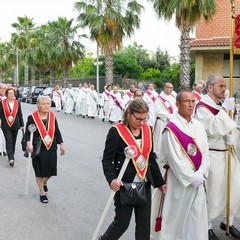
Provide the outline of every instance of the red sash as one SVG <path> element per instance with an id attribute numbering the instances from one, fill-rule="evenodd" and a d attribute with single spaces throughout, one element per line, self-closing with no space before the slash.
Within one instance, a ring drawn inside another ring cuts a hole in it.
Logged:
<path id="1" fill-rule="evenodd" d="M 142 148 L 140 148 L 135 138 L 128 128 L 124 125 L 124 124 L 120 123 L 114 126 L 123 140 L 128 146 L 130 145 L 134 145 L 137 149 L 137 155 L 136 157 L 132 159 L 134 166 L 139 177 L 143 180 L 144 180 L 147 170 L 148 166 L 148 162 L 150 151 L 151 153 L 152 145 L 151 130 L 148 124 L 144 124 L 141 129 L 142 135 Z M 145 164 L 144 167 L 139 168 L 139 160 L 142 159 L 142 155 L 143 156 L 145 160 L 144 159 Z"/>
<path id="2" fill-rule="evenodd" d="M 155 102 L 155 98 L 156 99 L 153 95 L 148 89 L 146 92 L 153 102 Z"/>
<path id="3" fill-rule="evenodd" d="M 54 92 L 58 93 L 56 94 L 59 95 L 61 98 L 61 93 L 57 90 L 55 88 Z"/>
<path id="4" fill-rule="evenodd" d="M 5 117 L 7 122 L 10 128 L 12 126 L 15 120 L 17 114 L 18 108 L 18 104 L 19 104 L 17 100 L 15 99 L 14 98 L 14 103 L 13 108 L 14 109 L 10 110 L 7 100 L 8 99 L 4 99 L 3 101 L 2 99 L 2 103 Z"/>
<path id="5" fill-rule="evenodd" d="M 126 91 L 126 93 L 130 99 L 134 96 L 133 95 L 132 93 L 128 91 L 127 93 Z"/>
<path id="6" fill-rule="evenodd" d="M 201 96 L 199 94 L 195 93 L 194 92 L 194 96 L 199 102 L 201 100 Z"/>
<path id="7" fill-rule="evenodd" d="M 53 142 L 54 138 L 55 128 L 55 115 L 53 112 L 49 112 L 47 128 L 47 130 L 41 119 L 38 111 L 35 112 L 33 112 L 32 115 L 33 119 L 40 134 L 42 140 L 48 150 L 51 146 Z"/>
<path id="8" fill-rule="evenodd" d="M 165 99 L 160 95 L 159 94 L 159 98 L 163 103 L 166 108 L 171 115 L 173 112 L 173 108 L 169 101 L 168 101 Z"/>

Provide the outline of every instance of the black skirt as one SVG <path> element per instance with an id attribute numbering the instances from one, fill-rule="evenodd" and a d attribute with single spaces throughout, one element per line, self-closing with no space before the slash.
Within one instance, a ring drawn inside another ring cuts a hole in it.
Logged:
<path id="1" fill-rule="evenodd" d="M 57 150 L 54 150 L 50 148 L 51 149 L 47 150 L 43 142 L 42 142 L 40 154 L 40 157 L 33 158 L 32 161 L 33 168 L 35 172 L 35 176 L 43 178 L 46 177 L 48 178 L 52 176 L 57 176 Z"/>

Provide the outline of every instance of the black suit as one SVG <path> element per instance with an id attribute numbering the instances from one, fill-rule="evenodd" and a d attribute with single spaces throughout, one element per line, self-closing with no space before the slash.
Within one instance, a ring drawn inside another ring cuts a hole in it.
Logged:
<path id="1" fill-rule="evenodd" d="M 149 240 L 150 236 L 150 226 L 151 204 L 151 189 L 150 185 L 157 187 L 163 186 L 164 182 L 157 163 L 155 154 L 152 149 L 148 161 L 148 168 L 146 176 L 148 181 L 147 188 L 148 200 L 146 204 L 139 205 L 135 205 L 121 204 L 120 199 L 120 195 L 119 190 L 115 195 L 114 199 L 115 203 L 115 210 L 116 214 L 114 220 L 108 228 L 104 235 L 102 236 L 101 240 L 115 240 L 119 239 L 124 232 L 125 232 L 129 225 L 133 209 L 135 213 L 136 224 L 135 239 L 138 240 Z M 115 127 L 112 127 L 109 131 L 106 141 L 105 146 L 104 153 L 102 161 L 103 169 L 105 176 L 110 186 L 112 180 L 116 179 L 120 171 L 122 166 L 125 159 L 124 149 L 127 146 L 118 133 Z M 122 180 L 124 182 L 132 182 L 136 175 L 136 171 L 132 161 L 130 161 L 124 174 Z"/>
<path id="2" fill-rule="evenodd" d="M 3 133 L 5 137 L 6 143 L 6 149 L 9 161 L 10 160 L 14 160 L 15 148 L 18 131 L 20 128 L 21 127 L 25 126 L 24 125 L 22 114 L 21 105 L 19 101 L 18 104 L 18 109 L 15 120 L 12 126 L 10 127 L 7 122 L 6 118 L 4 114 L 3 105 L 1 100 L 0 105 L 0 112 L 1 126 Z"/>

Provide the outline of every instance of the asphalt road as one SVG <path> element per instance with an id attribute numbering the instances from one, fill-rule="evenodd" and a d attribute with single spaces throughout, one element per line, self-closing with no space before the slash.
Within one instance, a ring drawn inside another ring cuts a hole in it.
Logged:
<path id="1" fill-rule="evenodd" d="M 40 204 L 37 186 L 35 182 L 34 174 L 31 166 L 29 180 L 28 195 L 24 194 L 26 181 L 27 165 L 27 159 L 23 155 L 20 144 L 21 136 L 20 131 L 17 144 L 15 166 L 10 168 L 6 157 L 0 157 L 0 240 L 41 240 L 45 239 L 52 240 L 91 240 L 96 227 L 106 203 L 110 192 L 108 185 L 103 175 L 101 165 L 101 159 L 105 141 L 106 135 L 111 125 L 106 122 L 102 123 L 99 119 L 84 119 L 71 115 L 66 115 L 61 112 L 56 114 L 65 144 L 66 151 L 66 155 L 58 158 L 58 176 L 51 179 L 48 185 L 49 191 L 48 195 L 49 199 L 49 204 Z M 36 105 L 22 103 L 22 106 L 25 123 L 29 114 L 36 109 Z M 102 234 L 113 219 L 113 207 L 111 207 L 101 229 Z M 123 235 L 122 240 L 134 240 L 134 222 L 132 221 L 131 225 L 127 232 Z M 214 221 L 214 230 L 221 240 L 233 238 L 226 237 L 223 231 L 219 229 L 219 221 Z M 236 226 L 240 228 L 239 220 Z"/>

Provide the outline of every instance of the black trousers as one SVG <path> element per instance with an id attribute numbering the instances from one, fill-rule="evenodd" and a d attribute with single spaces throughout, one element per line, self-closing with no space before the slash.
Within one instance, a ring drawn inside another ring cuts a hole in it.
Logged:
<path id="1" fill-rule="evenodd" d="M 147 183 L 147 203 L 139 205 L 135 205 L 121 204 L 120 199 L 120 194 L 119 190 L 114 196 L 115 214 L 114 220 L 110 225 L 107 230 L 102 236 L 101 240 L 118 240 L 127 229 L 128 229 L 130 222 L 133 210 L 134 210 L 135 216 L 135 221 L 136 225 L 135 232 L 135 240 L 149 240 L 150 238 L 150 228 L 151 206 L 151 187 L 149 183 Z"/>
<path id="2" fill-rule="evenodd" d="M 6 143 L 6 149 L 8 157 L 9 162 L 10 160 L 14 160 L 15 148 L 16 142 L 18 131 L 19 130 L 12 130 L 6 129 L 2 129 L 3 133 L 5 137 Z"/>

